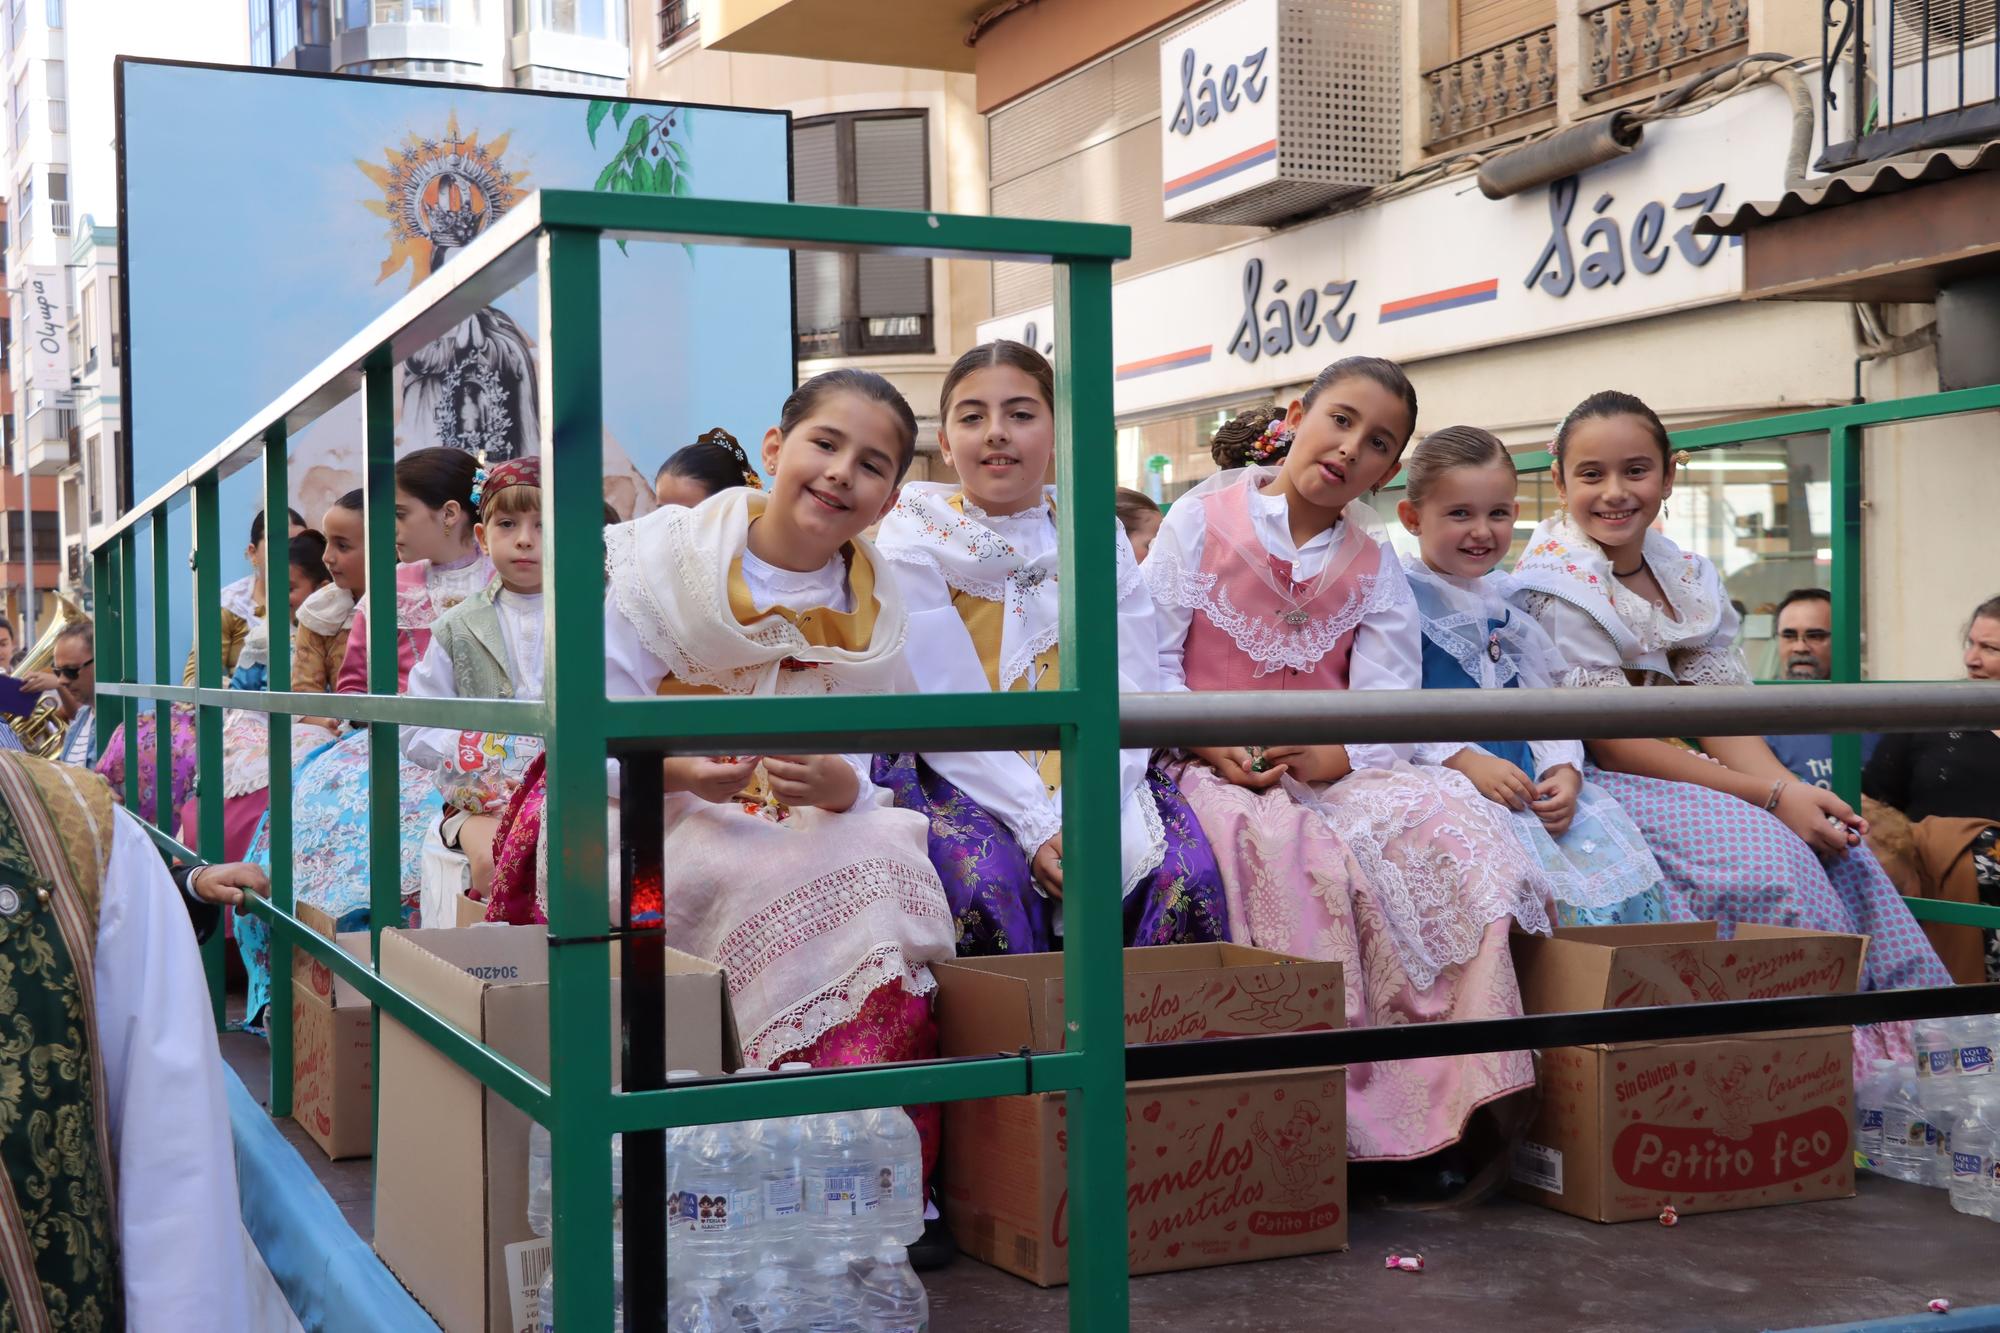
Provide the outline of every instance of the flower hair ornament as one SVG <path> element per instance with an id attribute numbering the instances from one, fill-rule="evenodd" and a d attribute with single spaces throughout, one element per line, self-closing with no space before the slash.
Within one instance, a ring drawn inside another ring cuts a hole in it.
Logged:
<path id="1" fill-rule="evenodd" d="M 517 486 L 540 487 L 540 456 L 528 456 L 509 460 L 489 469 L 482 466 L 475 473 L 473 500 L 475 508 L 482 510 L 491 499 L 503 490 Z"/>
<path id="2" fill-rule="evenodd" d="M 1295 432 L 1286 425 L 1287 417 L 1279 416 L 1271 420 L 1249 450 L 1251 463 L 1263 464 L 1286 453 L 1294 442 Z"/>

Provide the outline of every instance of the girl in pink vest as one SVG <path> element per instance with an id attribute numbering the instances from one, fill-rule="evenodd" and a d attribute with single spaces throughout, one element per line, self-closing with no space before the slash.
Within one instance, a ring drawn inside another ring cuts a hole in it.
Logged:
<path id="1" fill-rule="evenodd" d="M 1522 1012 L 1507 942 L 1512 924 L 1546 933 L 1548 886 L 1504 823 L 1504 814 L 1454 771 L 1412 767 L 1409 746 L 1297 745 L 1276 721 L 1267 744 L 1196 749 L 1178 779 L 1220 861 L 1234 940 L 1344 964 L 1349 1021 L 1373 1024 L 1502 1017 Z M 1401 368 L 1385 359 L 1348 358 L 1328 366 L 1289 411 L 1246 413 L 1217 432 L 1215 454 L 1225 470 L 1174 502 L 1144 564 L 1159 616 L 1162 674 L 1168 689 L 1253 690 L 1420 688 L 1420 624 L 1407 581 L 1364 497 L 1394 474 L 1416 419 L 1416 396 Z M 1349 1070 L 1349 1152 L 1356 1160 L 1421 1158 L 1464 1140 L 1461 1150 L 1426 1164 L 1411 1183 L 1492 1186 L 1518 1098 L 1475 1122 L 1474 1111 L 1535 1082 L 1529 1054 L 1518 1052 L 1354 1066 Z"/>

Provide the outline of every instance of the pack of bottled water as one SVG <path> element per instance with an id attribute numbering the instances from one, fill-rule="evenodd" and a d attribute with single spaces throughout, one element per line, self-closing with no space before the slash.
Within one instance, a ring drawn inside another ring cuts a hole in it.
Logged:
<path id="1" fill-rule="evenodd" d="M 678 1333 L 927 1333 L 928 1298 L 907 1257 L 906 1246 L 922 1236 L 924 1221 L 921 1148 L 915 1126 L 899 1107 L 682 1128 L 666 1132 L 669 1328 Z M 529 1156 L 529 1220 L 538 1235 L 549 1235 L 549 1136 L 536 1125 Z M 554 1333 L 554 1268 L 541 1290 L 541 1329 Z M 622 1154 L 614 1138 L 614 1180 L 622 1184 Z M 693 1071 L 673 1071 L 669 1082 L 697 1076 Z M 616 1329 L 624 1328 L 621 1288 Z M 622 1252 L 622 1226 L 614 1234 L 615 1248 Z"/>
<path id="2" fill-rule="evenodd" d="M 1956 1210 L 2000 1222 L 2000 1143 L 2000 1078 L 1994 1077 L 1996 1048 L 2000 1048 L 2000 1015 L 1978 1015 L 1955 1018 L 1924 1020 L 1914 1025 L 1915 1067 L 1907 1069 L 1890 1060 L 1878 1060 L 1856 1089 L 1857 1149 L 1863 1166 L 1891 1178 L 1946 1189 Z"/>

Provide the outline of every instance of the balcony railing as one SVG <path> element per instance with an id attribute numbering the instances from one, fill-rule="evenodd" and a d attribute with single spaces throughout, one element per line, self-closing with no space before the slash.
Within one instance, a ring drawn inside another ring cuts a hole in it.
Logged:
<path id="1" fill-rule="evenodd" d="M 663 50 L 678 41 L 698 23 L 698 15 L 690 0 L 667 0 L 660 5 L 658 13 L 659 38 L 658 47 Z"/>
<path id="2" fill-rule="evenodd" d="M 51 233 L 55 235 L 64 236 L 70 235 L 71 206 L 67 200 L 52 200 L 50 204 Z"/>
<path id="3" fill-rule="evenodd" d="M 2000 102 L 1996 102 L 1996 84 L 2000 84 L 2000 53 L 1993 0 L 1843 0 L 1822 0 L 1823 24 L 1821 118 L 1824 154 L 1818 169 L 1832 171 L 1900 153 L 2000 137 Z"/>
<path id="4" fill-rule="evenodd" d="M 1583 27 L 1583 96 L 1588 99 L 1617 97 L 1693 74 L 1747 52 L 1749 19 L 1747 0 L 1587 0 L 1578 13 Z"/>
<path id="5" fill-rule="evenodd" d="M 1533 30 L 1425 72 L 1429 103 L 1425 145 L 1432 148 L 1452 147 L 1514 131 L 1529 129 L 1553 119 L 1557 89 L 1553 25 Z"/>

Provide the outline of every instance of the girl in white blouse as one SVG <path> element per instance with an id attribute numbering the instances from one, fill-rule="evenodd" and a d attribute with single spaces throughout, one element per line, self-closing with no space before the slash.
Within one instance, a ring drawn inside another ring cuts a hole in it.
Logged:
<path id="1" fill-rule="evenodd" d="M 1642 829 L 1666 877 L 1668 909 L 1673 918 L 1797 926 L 1870 935 L 1863 985 L 1879 988 L 1950 984 L 1950 978 L 1880 866 L 1859 840 L 1866 824 L 1832 792 L 1796 780 L 1759 737 L 1700 737 L 1698 751 L 1684 741 L 1643 738 L 1588 741 L 1586 777 L 1611 793 Z M 1682 549 L 1654 526 L 1672 492 L 1679 460 L 1656 413 L 1632 395 L 1606 390 L 1583 401 L 1564 421 L 1551 448 L 1561 510 L 1538 526 L 1514 572 L 1517 601 L 1547 629 L 1564 663 L 1564 686 L 1615 688 L 1684 684 L 1750 685 L 1753 681 L 1737 644 L 1740 621 L 1712 562 Z"/>

